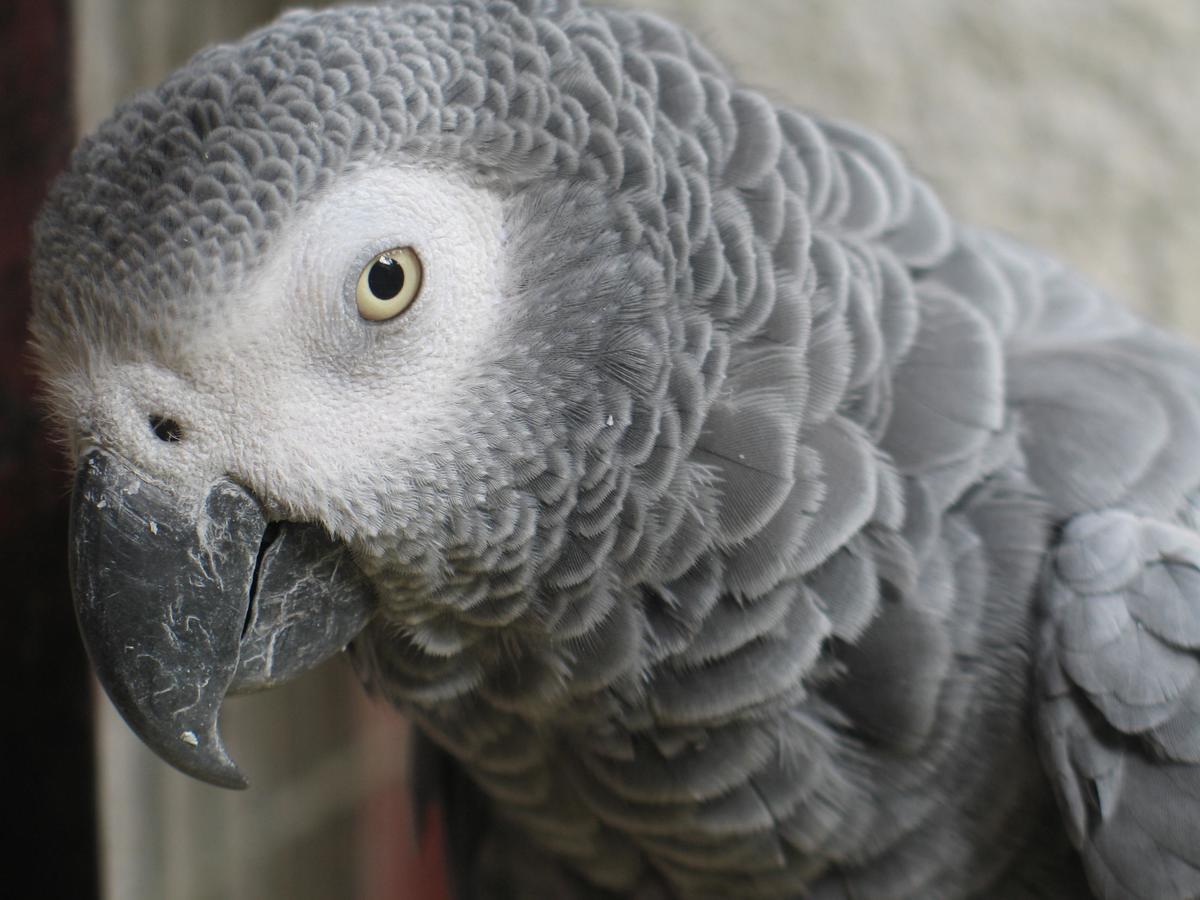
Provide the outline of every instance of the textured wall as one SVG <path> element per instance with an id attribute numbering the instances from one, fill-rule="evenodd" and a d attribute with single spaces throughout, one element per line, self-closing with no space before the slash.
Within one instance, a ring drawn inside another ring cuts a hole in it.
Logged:
<path id="1" fill-rule="evenodd" d="M 1200 103 L 1200 3 L 1188 0 L 1011 0 L 644 0 L 693 26 L 731 62 L 733 69 L 777 99 L 869 125 L 893 138 L 963 219 L 998 228 L 1059 254 L 1131 304 L 1200 335 L 1200 303 L 1192 286 L 1200 282 Z M 232 747 L 257 786 L 240 798 L 189 782 L 152 759 L 108 711 L 102 721 L 109 895 L 125 897 L 349 896 L 355 889 L 334 890 L 331 879 L 372 878 L 354 863 L 353 821 L 346 806 L 376 779 L 395 780 L 395 760 L 384 758 L 370 778 L 357 771 L 344 681 L 327 672 L 272 695 L 234 702 L 226 719 Z M 281 0 L 77 0 L 80 118 L 85 128 L 104 116 L 118 97 L 155 81 L 201 44 L 234 36 L 270 13 Z M 359 883 L 359 896 L 387 897 L 387 885 Z"/>

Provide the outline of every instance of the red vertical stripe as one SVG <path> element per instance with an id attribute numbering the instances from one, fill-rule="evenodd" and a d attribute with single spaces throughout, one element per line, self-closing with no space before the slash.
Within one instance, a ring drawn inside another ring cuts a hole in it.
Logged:
<path id="1" fill-rule="evenodd" d="M 449 900 L 441 824 L 436 811 L 432 811 L 421 825 L 419 836 L 414 818 L 408 776 L 408 753 L 409 727 L 393 709 L 381 702 L 364 699 L 360 706 L 360 729 L 368 780 L 384 785 L 373 791 L 360 814 L 360 900 Z"/>

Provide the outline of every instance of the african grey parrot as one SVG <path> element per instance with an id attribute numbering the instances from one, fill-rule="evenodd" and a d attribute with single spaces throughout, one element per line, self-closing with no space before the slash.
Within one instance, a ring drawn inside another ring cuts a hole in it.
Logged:
<path id="1" fill-rule="evenodd" d="M 446 807 L 457 887 L 464 897 L 1177 898 L 1200 895 L 1200 352 L 1114 305 L 1072 272 L 1018 243 L 956 223 L 885 141 L 854 127 L 777 106 L 736 82 L 691 34 L 655 16 L 561 0 L 432 0 L 291 13 L 238 43 L 206 49 L 155 90 L 133 97 L 79 147 L 36 224 L 34 347 L 76 471 L 69 559 L 82 635 L 109 695 L 137 733 L 176 767 L 222 785 L 242 783 L 215 727 L 224 694 L 271 685 L 348 646 L 365 683 L 420 725 L 421 790 Z"/>

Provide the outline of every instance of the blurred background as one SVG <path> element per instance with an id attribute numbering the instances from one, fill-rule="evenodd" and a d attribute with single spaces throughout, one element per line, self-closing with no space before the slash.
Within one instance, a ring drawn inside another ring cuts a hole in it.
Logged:
<path id="1" fill-rule="evenodd" d="M 129 898 L 435 898 L 437 887 L 415 888 L 419 864 L 407 815 L 403 723 L 365 699 L 344 665 L 337 661 L 277 692 L 228 702 L 223 725 L 232 753 L 254 785 L 239 795 L 200 785 L 167 768 L 138 744 L 102 697 L 93 704 L 64 588 L 63 468 L 38 430 L 32 383 L 22 363 L 26 228 L 48 176 L 60 164 L 72 135 L 91 129 L 124 95 L 153 84 L 204 44 L 236 37 L 285 6 L 276 0 L 5 0 L 0 9 L 0 187 L 9 203 L 4 215 L 3 396 L 0 408 L 0 557 L 21 573 L 3 608 L 2 651 L 17 663 L 3 745 L 9 775 L 28 782 L 5 813 L 27 823 L 30 853 L 53 852 L 69 891 L 50 896 Z M 697 30 L 743 78 L 779 100 L 864 124 L 892 137 L 961 219 L 1003 230 L 1065 258 L 1130 305 L 1200 337 L 1200 52 L 1200 5 L 1191 0 L 1019 0 L 991 4 L 953 0 L 642 0 Z"/>

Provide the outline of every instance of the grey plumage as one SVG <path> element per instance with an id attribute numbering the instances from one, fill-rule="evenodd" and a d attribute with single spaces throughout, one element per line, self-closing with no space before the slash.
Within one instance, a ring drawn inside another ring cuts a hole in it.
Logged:
<path id="1" fill-rule="evenodd" d="M 839 898 L 1088 896 L 1067 840 L 1079 851 L 1092 891 L 1104 898 L 1200 897 L 1200 541 L 1194 497 L 1200 484 L 1200 353 L 1130 316 L 1057 263 L 1005 239 L 957 224 L 885 141 L 853 127 L 778 107 L 736 83 L 690 34 L 652 15 L 542 0 L 468 0 L 294 13 L 239 43 L 205 50 L 157 90 L 133 98 L 79 148 L 37 225 L 35 345 L 73 451 L 106 446 L 185 494 L 199 485 L 121 434 L 96 398 L 110 370 L 163 369 L 187 381 L 195 336 L 238 314 L 238 300 L 310 208 L 351 178 L 379 167 L 443 170 L 502 200 L 505 316 L 415 451 L 380 433 L 367 475 L 305 456 L 286 431 L 234 433 L 194 470 L 228 472 L 279 518 L 319 523 L 350 548 L 376 590 L 378 612 L 351 650 L 368 685 L 409 714 L 475 787 L 487 809 L 469 883 L 518 896 L 592 894 Z M 384 358 L 386 330 L 315 335 L 305 364 L 356 398 L 371 387 L 356 361 Z M 277 444 L 297 454 L 294 469 L 254 455 Z M 339 408 L 312 402 L 302 415 L 338 420 Z"/>

